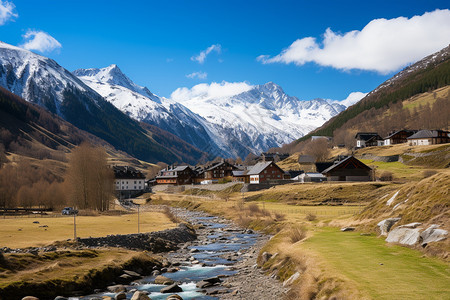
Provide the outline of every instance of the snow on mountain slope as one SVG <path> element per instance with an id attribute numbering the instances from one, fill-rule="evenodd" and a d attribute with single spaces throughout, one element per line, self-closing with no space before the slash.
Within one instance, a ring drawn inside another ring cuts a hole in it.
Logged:
<path id="1" fill-rule="evenodd" d="M 161 98 L 153 94 L 145 87 L 142 87 L 132 82 L 115 64 L 108 67 L 100 69 L 81 69 L 74 71 L 84 83 L 97 92 L 117 108 L 132 118 L 158 127 L 176 135 L 180 138 L 203 151 L 216 155 L 226 155 L 226 152 L 217 147 L 204 127 L 199 121 L 200 117 L 190 111 L 179 103 L 167 99 Z"/>
<path id="2" fill-rule="evenodd" d="M 308 101 L 302 101 L 295 97 L 288 96 L 279 85 L 272 82 L 255 86 L 238 86 L 232 83 L 224 82 L 220 84 L 214 83 L 210 86 L 204 85 L 190 89 L 179 89 L 172 94 L 172 99 L 179 102 L 208 121 L 203 124 L 218 135 L 215 142 L 230 147 L 230 143 L 236 147 L 236 137 L 243 142 L 241 146 L 246 147 L 254 152 L 259 152 L 288 143 L 302 136 L 321 125 L 330 118 L 345 110 L 346 106 L 336 101 L 329 101 L 321 99 L 316 99 Z M 237 91 L 234 96 L 232 90 Z"/>
<path id="3" fill-rule="evenodd" d="M 1 42 L 0 43 L 0 85 L 29 101 L 40 105 L 61 116 L 60 106 L 64 98 L 63 93 L 69 86 L 82 92 L 90 92 L 90 89 L 85 86 L 80 80 L 58 64 L 53 60 L 36 54 L 30 51 Z"/>
<path id="4" fill-rule="evenodd" d="M 347 107 L 336 101 L 319 99 L 303 101 L 285 94 L 281 87 L 271 82 L 262 85 L 254 86 L 244 83 L 200 84 L 191 89 L 183 88 L 176 90 L 169 99 L 159 97 L 151 93 L 148 89 L 137 85 L 124 75 L 116 65 L 100 69 L 81 69 L 73 72 L 85 83 L 118 108 L 136 120 L 155 125 L 176 135 L 194 146 L 215 156 L 219 155 L 227 157 L 246 157 L 250 152 L 258 153 L 294 140 L 302 136 L 321 125 L 330 118 L 343 110 Z"/>

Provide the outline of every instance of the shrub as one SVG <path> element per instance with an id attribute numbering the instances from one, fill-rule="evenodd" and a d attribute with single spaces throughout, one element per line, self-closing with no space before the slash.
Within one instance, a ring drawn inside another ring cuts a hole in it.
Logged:
<path id="1" fill-rule="evenodd" d="M 389 171 L 385 171 L 381 174 L 380 179 L 382 181 L 392 181 L 393 179 L 393 173 Z"/>
<path id="2" fill-rule="evenodd" d="M 315 221 L 317 218 L 318 217 L 314 214 L 310 213 L 308 213 L 305 218 L 306 218 L 307 221 Z"/>
<path id="3" fill-rule="evenodd" d="M 291 242 L 294 243 L 295 243 L 302 240 L 306 237 L 307 230 L 305 226 L 301 225 L 296 225 L 298 226 L 292 226 L 289 230 L 289 237 Z"/>
<path id="4" fill-rule="evenodd" d="M 438 171 L 432 170 L 426 170 L 424 171 L 423 172 L 423 177 L 425 178 L 430 177 L 438 173 L 436 172 Z"/>
<path id="5" fill-rule="evenodd" d="M 249 205 L 248 204 L 248 209 L 251 213 L 252 214 L 256 214 L 261 213 L 261 210 L 257 204 L 253 203 Z"/>
<path id="6" fill-rule="evenodd" d="M 284 221 L 286 219 L 286 215 L 281 213 L 275 213 L 274 215 L 276 220 L 279 221 Z"/>

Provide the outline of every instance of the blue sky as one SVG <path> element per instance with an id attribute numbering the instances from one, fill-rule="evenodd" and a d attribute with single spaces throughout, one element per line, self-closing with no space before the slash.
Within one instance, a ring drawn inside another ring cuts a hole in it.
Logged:
<path id="1" fill-rule="evenodd" d="M 28 34 L 28 41 L 43 31 L 55 40 L 46 39 L 49 48 L 34 51 L 54 59 L 61 65 L 71 71 L 80 68 L 104 67 L 116 63 L 135 83 L 146 86 L 157 95 L 168 97 L 179 87 L 192 88 L 195 84 L 217 82 L 246 82 L 250 84 L 262 84 L 272 81 L 282 86 L 288 94 L 306 100 L 316 98 L 345 99 L 349 93 L 357 91 L 369 92 L 414 59 L 430 54 L 450 43 L 449 23 L 439 21 L 439 17 L 446 19 L 447 13 L 425 17 L 424 13 L 450 8 L 448 1 L 225 1 L 127 1 L 41 0 L 37 1 L 21 0 L 0 1 L 1 5 L 13 7 L 12 14 L 0 25 L 0 40 L 13 45 L 25 45 L 27 39 L 23 37 Z M 382 21 L 374 22 L 372 28 L 357 36 L 348 33 L 355 30 L 362 31 L 370 22 L 382 18 L 393 21 L 386 24 Z M 399 36 L 425 37 L 418 40 L 408 39 L 402 40 L 395 36 L 387 40 L 385 32 L 398 32 Z M 325 51 L 324 46 L 327 29 L 330 41 L 336 41 L 336 37 L 343 37 L 339 43 L 333 44 Z M 209 47 L 211 50 L 202 63 L 194 59 Z M 423 32 L 411 32 L 417 27 L 425 28 L 431 32 L 440 32 L 436 36 Z M 354 45 L 364 48 L 365 41 L 377 41 L 379 36 L 380 41 L 360 51 Z M 435 29 L 436 24 L 442 24 L 444 31 Z M 399 50 L 399 54 L 389 48 L 386 43 Z M 414 16 L 420 16 L 412 23 Z M 421 48 L 416 45 L 430 45 Z M 290 50 L 283 54 L 283 49 Z"/>

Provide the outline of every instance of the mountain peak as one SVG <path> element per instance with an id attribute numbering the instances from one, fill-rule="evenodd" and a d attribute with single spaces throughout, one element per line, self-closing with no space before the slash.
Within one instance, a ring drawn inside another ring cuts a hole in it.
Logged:
<path id="1" fill-rule="evenodd" d="M 140 86 L 136 84 L 122 72 L 120 68 L 116 64 L 112 64 L 106 67 L 102 68 L 79 69 L 72 72 L 81 79 L 85 81 L 91 81 L 110 84 L 124 87 L 132 91 L 142 95 L 151 99 L 155 101 L 159 102 L 159 98 L 153 94 L 145 87 Z"/>

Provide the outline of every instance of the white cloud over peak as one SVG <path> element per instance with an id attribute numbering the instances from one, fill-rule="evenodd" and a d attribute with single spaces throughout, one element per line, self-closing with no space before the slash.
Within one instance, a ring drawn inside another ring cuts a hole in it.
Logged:
<path id="1" fill-rule="evenodd" d="M 358 102 L 367 95 L 367 93 L 359 92 L 351 92 L 345 100 L 339 101 L 337 102 L 348 107 Z"/>
<path id="2" fill-rule="evenodd" d="M 200 72 L 194 72 L 190 74 L 187 74 L 186 77 L 188 78 L 195 79 L 193 78 L 201 79 L 205 79 L 207 78 L 207 74 L 206 72 L 202 72 L 198 71 Z"/>
<path id="3" fill-rule="evenodd" d="M 14 13 L 15 6 L 12 2 L 4 1 L 0 0 L 0 25 L 2 25 L 6 23 L 7 21 L 18 17 L 18 15 L 15 11 Z"/>
<path id="4" fill-rule="evenodd" d="M 392 19 L 375 19 L 370 22 L 361 30 L 355 30 L 343 34 L 334 32 L 329 27 L 324 34 L 322 42 L 318 42 L 315 37 L 307 37 L 298 39 L 276 56 L 261 55 L 256 59 L 264 64 L 275 63 L 295 64 L 300 66 L 309 62 L 313 62 L 319 65 L 331 67 L 342 70 L 360 69 L 374 71 L 385 74 L 398 70 L 405 66 L 439 50 L 449 45 L 450 41 L 450 10 L 445 9 L 424 13 L 423 15 L 410 18 L 400 17 Z"/>
<path id="5" fill-rule="evenodd" d="M 214 51 L 219 54 L 221 53 L 221 49 L 222 49 L 220 44 L 215 44 L 208 47 L 208 48 L 200 52 L 199 55 L 195 56 L 192 56 L 191 59 L 192 61 L 196 61 L 201 64 L 203 64 L 206 59 L 207 56 L 213 51 Z"/>
<path id="6" fill-rule="evenodd" d="M 182 87 L 175 90 L 171 95 L 171 99 L 178 102 L 182 102 L 190 100 L 201 99 L 208 99 L 217 98 L 228 97 L 239 94 L 246 91 L 250 90 L 253 86 L 245 82 L 229 82 L 223 81 L 220 83 L 213 82 L 209 84 L 205 83 L 196 85 L 191 88 Z"/>
<path id="7" fill-rule="evenodd" d="M 54 38 L 47 33 L 42 31 L 28 30 L 26 34 L 22 36 L 25 40 L 24 44 L 21 45 L 22 48 L 29 50 L 36 50 L 42 52 L 50 52 L 54 50 L 62 47 L 62 45 Z"/>

